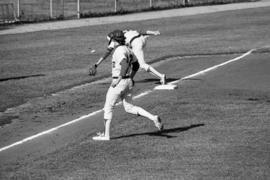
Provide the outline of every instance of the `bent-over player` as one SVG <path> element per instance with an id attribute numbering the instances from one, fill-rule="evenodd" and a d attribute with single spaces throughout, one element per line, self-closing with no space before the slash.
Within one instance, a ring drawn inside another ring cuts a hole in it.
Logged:
<path id="1" fill-rule="evenodd" d="M 159 116 L 152 114 L 140 107 L 136 106 L 132 104 L 132 91 L 134 84 L 133 79 L 135 75 L 139 68 L 139 64 L 136 58 L 132 52 L 125 44 L 124 37 L 120 31 L 118 36 L 111 36 L 109 40 L 114 46 L 114 52 L 112 56 L 112 82 L 107 92 L 106 99 L 104 107 L 104 121 L 105 129 L 104 133 L 99 133 L 93 137 L 93 140 L 110 140 L 110 124 L 113 117 L 113 110 L 116 103 L 119 98 L 123 103 L 124 108 L 126 112 L 137 115 L 145 117 L 153 121 L 155 125 L 159 130 L 163 130 L 163 125 Z"/>
<path id="2" fill-rule="evenodd" d="M 123 32 L 125 37 L 125 44 L 129 46 L 130 47 L 137 58 L 141 68 L 159 78 L 162 85 L 166 84 L 166 75 L 160 73 L 155 69 L 151 66 L 145 62 L 143 49 L 145 48 L 146 44 L 147 38 L 152 35 L 158 35 L 161 33 L 158 31 L 153 31 L 139 32 L 135 30 L 125 30 L 121 32 Z M 110 40 L 108 45 L 107 50 L 103 56 L 93 65 L 95 66 L 90 67 L 90 71 L 89 74 L 91 75 L 95 75 L 96 71 L 96 69 L 100 63 L 104 60 L 111 54 L 113 49 L 113 45 L 112 45 Z M 110 36 L 116 35 L 117 36 L 118 35 L 113 33 L 116 33 L 122 30 L 116 30 L 112 32 L 107 36 L 108 39 L 112 38 Z"/>

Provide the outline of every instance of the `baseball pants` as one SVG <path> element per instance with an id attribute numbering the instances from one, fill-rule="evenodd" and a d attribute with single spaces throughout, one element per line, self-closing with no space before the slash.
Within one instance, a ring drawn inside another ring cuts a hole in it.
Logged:
<path id="1" fill-rule="evenodd" d="M 137 115 L 141 115 L 150 119 L 153 120 L 155 119 L 155 116 L 148 112 L 142 108 L 134 105 L 132 103 L 132 92 L 133 86 L 132 81 L 129 77 L 128 79 L 122 79 L 116 87 L 110 87 L 108 90 L 104 107 L 104 119 L 109 120 L 111 120 L 113 117 L 113 110 L 118 100 L 121 100 L 123 103 L 124 108 L 127 113 L 129 113 Z"/>

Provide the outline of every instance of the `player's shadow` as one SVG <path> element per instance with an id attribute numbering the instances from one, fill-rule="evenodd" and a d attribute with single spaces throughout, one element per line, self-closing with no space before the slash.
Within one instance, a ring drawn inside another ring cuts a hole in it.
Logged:
<path id="1" fill-rule="evenodd" d="M 160 84 L 160 79 L 154 78 L 149 78 L 141 80 L 136 80 L 136 83 L 142 83 L 155 82 L 155 84 Z M 181 79 L 179 78 L 167 78 L 166 81 L 167 83 Z"/>
<path id="2" fill-rule="evenodd" d="M 203 79 L 197 78 L 187 78 L 182 81 L 203 81 Z"/>
<path id="3" fill-rule="evenodd" d="M 32 75 L 18 76 L 14 77 L 0 78 L 0 82 L 12 80 L 26 79 L 27 78 L 38 77 L 45 76 L 45 74 L 34 74 Z"/>
<path id="4" fill-rule="evenodd" d="M 157 136 L 169 138 L 174 138 L 178 136 L 168 134 L 171 133 L 179 133 L 190 130 L 191 129 L 202 126 L 206 125 L 203 123 L 199 123 L 201 124 L 194 124 L 189 126 L 179 127 L 175 128 L 165 129 L 161 131 L 146 132 L 142 133 L 138 133 L 126 135 L 110 138 L 113 139 L 130 138 L 130 137 L 143 136 L 147 135 L 150 136 Z"/>

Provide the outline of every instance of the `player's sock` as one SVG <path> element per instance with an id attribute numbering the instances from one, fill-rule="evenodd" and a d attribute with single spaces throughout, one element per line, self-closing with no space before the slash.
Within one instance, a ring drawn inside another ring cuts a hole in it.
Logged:
<path id="1" fill-rule="evenodd" d="M 153 121 L 154 121 L 156 117 L 154 117 L 156 116 L 148 112 L 142 108 L 141 107 L 137 107 L 137 114 L 141 116 L 145 117 Z"/>
<path id="2" fill-rule="evenodd" d="M 164 75 L 160 73 L 152 67 L 150 65 L 149 70 L 150 72 L 157 77 L 161 79 L 163 76 Z"/>
<path id="3" fill-rule="evenodd" d="M 108 137 L 110 137 L 110 125 L 111 121 L 109 118 L 108 120 L 104 120 L 105 129 L 104 133 L 105 131 L 105 135 L 103 136 Z"/>

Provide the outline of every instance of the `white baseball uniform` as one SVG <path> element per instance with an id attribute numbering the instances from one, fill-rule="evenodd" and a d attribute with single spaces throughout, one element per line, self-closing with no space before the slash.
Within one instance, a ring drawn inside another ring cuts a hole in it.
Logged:
<path id="1" fill-rule="evenodd" d="M 126 44 L 131 47 L 133 52 L 136 56 L 140 65 L 140 67 L 144 69 L 145 71 L 149 71 L 149 67 L 151 67 L 145 62 L 144 58 L 144 54 L 143 49 L 146 45 L 147 38 L 149 37 L 148 35 L 144 35 L 139 33 L 138 31 L 134 30 L 126 30 L 122 32 L 124 32 L 124 35 L 126 39 Z"/>
<path id="2" fill-rule="evenodd" d="M 98 133 L 98 135 L 93 137 L 93 140 L 110 140 L 110 124 L 113 117 L 113 110 L 119 98 L 123 103 L 124 108 L 126 112 L 137 115 L 140 115 L 149 119 L 153 121 L 155 125 L 159 130 L 163 130 L 163 125 L 159 116 L 152 114 L 140 107 L 132 105 L 132 94 L 134 84 L 133 83 L 133 78 L 137 71 L 137 66 L 138 64 L 136 56 L 134 55 L 132 51 L 129 47 L 125 45 L 121 45 L 114 40 L 110 40 L 110 42 L 114 42 L 109 44 L 114 50 L 112 57 L 112 83 L 106 95 L 106 99 L 104 107 L 104 117 L 105 133 Z"/>
<path id="3" fill-rule="evenodd" d="M 148 72 L 152 73 L 154 75 L 159 78 L 160 78 L 161 84 L 165 84 L 166 82 L 166 78 L 165 74 L 162 74 L 155 69 L 151 66 L 145 62 L 143 49 L 146 45 L 147 39 L 149 36 L 149 34 L 145 33 L 139 33 L 138 31 L 134 30 L 124 30 L 125 42 L 129 47 L 131 47 L 133 52 L 137 58 L 141 68 Z"/>
<path id="4" fill-rule="evenodd" d="M 111 120 L 113 115 L 113 109 L 115 105 L 119 99 L 123 102 L 123 104 L 125 111 L 132 114 L 141 115 L 148 118 L 152 120 L 156 120 L 156 116 L 153 115 L 141 108 L 142 107 L 135 106 L 132 104 L 132 95 L 133 83 L 131 79 L 129 77 L 131 70 L 132 66 L 131 65 L 133 61 L 137 61 L 136 57 L 133 54 L 131 50 L 126 46 L 122 45 L 117 47 L 116 47 L 114 52 L 112 56 L 112 75 L 113 81 L 116 81 L 119 76 L 120 76 L 121 68 L 123 68 L 123 66 L 128 67 L 126 71 L 126 74 L 122 79 L 117 85 L 118 86 L 114 87 L 111 86 L 108 90 L 106 97 L 106 101 L 104 107 L 104 119 L 109 120 Z M 127 65 L 128 63 L 128 66 L 124 66 Z"/>

